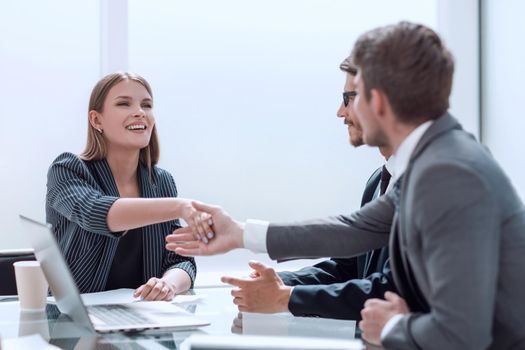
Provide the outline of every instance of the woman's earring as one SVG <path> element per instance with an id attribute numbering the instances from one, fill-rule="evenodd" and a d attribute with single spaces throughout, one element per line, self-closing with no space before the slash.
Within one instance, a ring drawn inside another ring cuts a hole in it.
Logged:
<path id="1" fill-rule="evenodd" d="M 103 130 L 99 128 L 94 128 L 101 134 L 103 134 Z"/>

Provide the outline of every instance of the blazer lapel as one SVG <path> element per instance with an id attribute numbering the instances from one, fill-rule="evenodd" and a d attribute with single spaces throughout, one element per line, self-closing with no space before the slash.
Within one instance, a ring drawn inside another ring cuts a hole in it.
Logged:
<path id="1" fill-rule="evenodd" d="M 115 181 L 108 163 L 106 159 L 100 159 L 102 160 L 93 161 L 92 164 L 94 169 L 94 173 L 98 177 L 99 181 L 98 182 L 101 186 L 104 194 L 111 196 L 120 197 L 120 195 Z"/>
<path id="2" fill-rule="evenodd" d="M 155 276 L 159 277 L 161 272 L 161 267 L 157 262 L 163 260 L 158 257 L 159 254 L 163 254 L 164 239 L 162 235 L 156 234 L 163 231 L 159 229 L 155 230 L 154 228 L 164 224 L 156 224 L 154 225 L 149 225 L 142 228 L 143 253 L 143 257 L 144 274 L 145 280 Z M 153 169 L 152 168 L 151 175 L 146 166 L 140 164 L 137 171 L 140 189 L 142 198 L 158 198 Z"/>
<path id="3" fill-rule="evenodd" d="M 389 244 L 390 246 L 391 268 L 395 283 L 400 293 L 405 299 L 411 311 L 420 312 L 429 312 L 430 308 L 426 299 L 419 288 L 408 259 L 408 253 L 406 250 L 406 224 L 399 219 L 403 217 L 401 214 L 405 205 L 404 200 L 404 193 L 410 178 L 410 172 L 413 163 L 434 140 L 444 134 L 453 130 L 462 130 L 461 125 L 450 114 L 446 113 L 435 121 L 422 137 L 411 155 L 409 163 L 401 181 L 399 204 L 399 209 L 394 216 Z"/>
<path id="4" fill-rule="evenodd" d="M 406 249 L 401 241 L 402 237 L 400 232 L 399 213 L 396 213 L 393 220 L 390 236 L 389 248 L 390 250 L 390 264 L 395 286 L 396 286 L 400 294 L 405 300 L 409 308 L 413 312 L 429 312 L 430 308 L 426 300 L 420 290 L 415 279 L 407 257 Z"/>

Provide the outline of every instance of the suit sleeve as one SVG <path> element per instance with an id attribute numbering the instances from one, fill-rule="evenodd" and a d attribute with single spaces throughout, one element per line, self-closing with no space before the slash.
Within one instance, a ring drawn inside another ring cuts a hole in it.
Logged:
<path id="1" fill-rule="evenodd" d="M 394 208 L 390 195 L 385 195 L 374 200 L 349 216 L 339 216 L 288 224 L 269 224 L 266 240 L 268 253 L 273 260 L 286 260 L 303 258 L 334 257 L 352 257 L 387 245 L 394 212 Z"/>
<path id="2" fill-rule="evenodd" d="M 357 263 L 356 258 L 350 258 L 348 259 L 326 260 L 312 266 L 305 267 L 297 271 L 291 272 L 287 271 L 279 272 L 279 275 L 285 284 L 293 286 L 298 285 L 327 284 L 336 283 L 352 279 L 357 278 Z"/>
<path id="3" fill-rule="evenodd" d="M 421 249 L 421 261 L 430 284 L 430 294 L 426 297 L 430 304 L 430 313 L 412 313 L 404 316 L 382 340 L 384 346 L 388 348 L 419 349 L 486 349 L 491 342 L 498 269 L 499 251 L 499 237 L 498 210 L 491 187 L 476 173 L 462 165 L 447 164 L 434 166 L 421 174 L 418 179 L 414 179 L 414 207 L 417 211 L 412 219 L 420 236 L 408 237 L 408 244 L 412 246 L 412 250 Z"/>
<path id="4" fill-rule="evenodd" d="M 48 171 L 47 188 L 47 194 L 46 199 L 49 206 L 65 217 L 70 221 L 74 222 L 84 229 L 91 232 L 113 237 L 117 234 L 110 231 L 107 225 L 107 215 L 111 206 L 119 197 L 107 196 L 102 193 L 86 167 L 82 161 L 76 156 L 70 153 L 64 153 L 53 162 Z"/>
<path id="5" fill-rule="evenodd" d="M 173 252 L 165 249 L 164 252 L 164 260 L 162 266 L 162 270 L 164 274 L 169 269 L 178 268 L 184 270 L 189 276 L 191 280 L 191 288 L 193 288 L 195 279 L 196 277 L 197 269 L 195 261 L 193 257 L 184 257 Z M 177 190 L 175 182 L 171 174 L 165 172 L 165 176 L 163 176 L 165 190 L 169 197 L 177 197 Z M 179 220 L 178 219 L 170 222 L 170 231 L 166 233 L 166 235 L 172 233 L 176 229 L 181 227 Z"/>
<path id="6" fill-rule="evenodd" d="M 389 273 L 374 273 L 364 279 L 354 279 L 339 283 L 335 283 L 328 285 L 305 285 L 295 286 L 291 295 L 288 306 L 291 313 L 297 316 L 317 316 L 325 318 L 360 320 L 361 318 L 360 311 L 363 307 L 365 301 L 370 298 L 383 298 L 384 293 L 389 290 L 393 290 L 393 282 Z"/>

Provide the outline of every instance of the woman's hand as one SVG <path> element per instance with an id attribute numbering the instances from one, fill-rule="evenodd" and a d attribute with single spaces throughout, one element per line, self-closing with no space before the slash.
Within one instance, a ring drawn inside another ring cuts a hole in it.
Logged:
<path id="1" fill-rule="evenodd" d="M 162 300 L 167 301 L 171 301 L 174 297 L 176 293 L 176 289 L 174 285 L 162 278 L 153 277 L 148 280 L 145 284 L 136 289 L 133 295 L 136 298 L 140 297 L 142 299 L 148 301 Z"/>
<path id="2" fill-rule="evenodd" d="M 192 205 L 192 202 L 188 200 L 189 201 L 184 201 L 182 211 L 181 217 L 187 224 L 190 227 L 194 237 L 196 239 L 206 243 L 214 237 L 214 232 L 210 226 L 213 224 L 211 215 L 207 213 L 196 210 Z"/>

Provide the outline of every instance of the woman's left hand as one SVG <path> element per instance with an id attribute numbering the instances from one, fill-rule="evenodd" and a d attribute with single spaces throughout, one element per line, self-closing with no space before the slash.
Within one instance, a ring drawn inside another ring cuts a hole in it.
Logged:
<path id="1" fill-rule="evenodd" d="M 175 286 L 163 279 L 155 277 L 151 278 L 144 284 L 135 290 L 134 295 L 135 299 L 139 297 L 144 300 L 148 301 L 161 300 L 168 301 L 172 300 L 175 295 L 176 290 Z"/>

